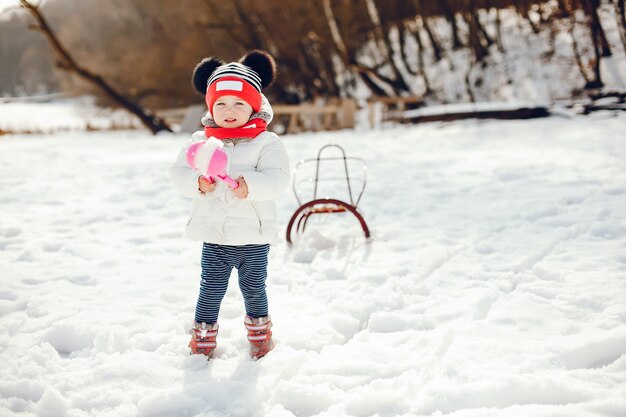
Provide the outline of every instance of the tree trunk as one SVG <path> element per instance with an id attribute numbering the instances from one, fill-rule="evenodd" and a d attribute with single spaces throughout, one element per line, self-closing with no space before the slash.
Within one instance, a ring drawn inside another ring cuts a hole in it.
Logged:
<path id="1" fill-rule="evenodd" d="M 469 44 L 473 51 L 477 62 L 482 61 L 489 53 L 488 48 L 484 45 L 482 40 L 480 36 L 478 27 L 474 17 L 475 15 L 467 11 L 464 15 L 466 21 L 467 21 L 469 29 Z"/>
<path id="2" fill-rule="evenodd" d="M 401 91 L 410 92 L 409 88 L 393 57 L 393 49 L 389 41 L 387 32 L 383 26 L 377 7 L 373 0 L 365 0 L 370 20 L 373 26 L 375 35 L 379 40 L 380 45 L 386 60 L 390 66 L 395 79 L 391 81 L 391 85 L 398 96 Z"/>
<path id="3" fill-rule="evenodd" d="M 524 15 L 528 22 L 533 32 L 533 33 L 538 34 L 540 31 L 538 25 L 531 19 L 530 14 L 528 9 L 526 9 L 524 13 Z"/>
<path id="4" fill-rule="evenodd" d="M 348 52 L 345 44 L 342 37 L 332 9 L 332 5 L 330 0 L 323 0 L 323 7 L 326 18 L 333 43 L 336 50 L 339 54 L 343 61 L 347 65 L 350 60 Z"/>
<path id="5" fill-rule="evenodd" d="M 438 62 L 442 59 L 443 55 L 443 49 L 440 44 L 440 43 L 434 34 L 429 24 L 426 16 L 423 11 L 421 0 L 413 0 L 413 4 L 416 11 L 416 19 L 421 18 L 421 22 L 423 27 L 427 34 L 432 45 L 435 58 Z"/>
<path id="6" fill-rule="evenodd" d="M 456 19 L 456 15 L 450 6 L 448 0 L 441 0 L 440 5 L 442 8 L 445 16 L 451 26 L 451 30 L 452 40 L 453 43 L 452 48 L 455 50 L 462 48 L 464 46 L 460 39 L 458 32 L 458 27 Z"/>
<path id="7" fill-rule="evenodd" d="M 594 43 L 594 49 L 596 42 L 602 57 L 607 57 L 612 55 L 605 33 L 600 21 L 597 9 L 600 5 L 599 0 L 583 0 L 583 6 L 585 11 L 588 16 L 590 28 L 591 29 Z"/>
<path id="8" fill-rule="evenodd" d="M 498 48 L 498 50 L 502 53 L 506 52 L 505 51 L 502 41 L 501 22 L 500 13 L 500 9 L 496 8 L 496 39 L 496 44 Z"/>
<path id="9" fill-rule="evenodd" d="M 466 87 L 466 91 L 470 100 L 470 102 L 475 103 L 476 100 L 471 88 L 471 83 L 469 78 L 471 71 L 473 67 L 472 66 L 470 62 L 470 66 L 464 78 Z"/>
<path id="10" fill-rule="evenodd" d="M 565 18 L 570 16 L 571 15 L 571 11 L 567 2 L 563 0 L 558 0 L 559 10 L 559 17 L 561 17 Z"/>
<path id="11" fill-rule="evenodd" d="M 586 72 L 578 48 L 578 43 L 577 43 L 574 31 L 576 23 L 575 17 L 572 17 L 570 21 L 571 24 L 570 29 L 570 34 L 572 41 L 572 46 L 574 54 L 579 71 L 581 75 L 585 81 L 585 85 L 589 85 L 591 83 L 591 79 Z"/>
<path id="12" fill-rule="evenodd" d="M 481 23 L 476 9 L 474 9 L 470 11 L 472 15 L 478 29 L 480 33 L 486 42 L 487 48 L 495 43 L 488 33 L 485 28 Z"/>
<path id="13" fill-rule="evenodd" d="M 605 57 L 613 56 L 604 30 L 599 17 L 597 9 L 599 6 L 599 0 L 594 0 L 593 3 L 595 3 L 593 9 L 593 18 L 596 23 L 598 27 L 600 37 L 601 45 L 602 56 Z"/>
<path id="14" fill-rule="evenodd" d="M 615 6 L 616 8 L 616 12 L 620 36 L 623 46 L 624 50 L 626 50 L 626 25 L 625 4 L 625 0 L 618 0 Z"/>
<path id="15" fill-rule="evenodd" d="M 430 41 L 433 48 L 434 55 L 437 61 L 441 60 L 443 57 L 443 49 L 441 46 L 439 41 L 434 34 L 426 17 L 422 17 L 421 21 L 425 30 L 428 35 Z"/>
<path id="16" fill-rule="evenodd" d="M 363 66 L 360 66 L 355 62 L 350 66 L 356 70 L 361 79 L 372 92 L 376 96 L 381 97 L 385 97 L 389 95 L 372 79 L 373 72 L 373 71 L 368 68 Z"/>
<path id="17" fill-rule="evenodd" d="M 415 29 L 412 29 L 410 23 L 405 23 L 405 29 L 412 33 L 415 38 L 418 45 L 418 70 L 424 81 L 425 87 L 425 91 L 424 96 L 434 94 L 431 88 L 429 79 L 425 70 L 424 53 L 424 48 L 423 43 L 420 36 L 419 29 L 416 23 L 412 23 L 415 25 Z"/>
<path id="18" fill-rule="evenodd" d="M 595 60 L 594 64 L 594 68 L 595 80 L 587 85 L 587 88 L 599 88 L 603 86 L 601 78 L 601 70 L 600 66 L 601 62 L 600 32 L 601 27 L 599 25 L 599 21 L 596 21 L 597 15 L 598 14 L 592 13 L 591 24 L 592 35 L 594 50 Z"/>
<path id="19" fill-rule="evenodd" d="M 372 92 L 375 96 L 387 96 L 387 93 L 373 81 L 370 75 L 371 71 L 365 67 L 359 65 L 356 60 L 348 50 L 344 42 L 332 9 L 332 5 L 330 0 L 324 0 L 322 1 L 324 12 L 333 43 L 333 46 L 341 59 L 347 71 L 354 70 L 365 84 Z"/>
<path id="20" fill-rule="evenodd" d="M 592 34 L 592 38 L 594 49 L 594 54 L 595 58 L 594 67 L 595 80 L 587 84 L 586 88 L 599 88 L 603 86 L 603 83 L 601 79 L 601 70 L 600 68 L 602 56 L 610 56 L 611 53 L 607 42 L 606 49 L 602 39 L 606 42 L 606 38 L 603 36 L 604 32 L 600 23 L 599 17 L 597 13 L 597 7 L 599 7 L 599 0 L 583 0 L 583 5 L 589 17 L 588 18 L 590 27 Z"/>
<path id="21" fill-rule="evenodd" d="M 138 117 L 145 126 L 154 134 L 163 131 L 172 131 L 165 121 L 160 118 L 150 111 L 137 104 L 125 97 L 117 91 L 99 75 L 91 72 L 77 63 L 63 45 L 62 45 L 37 6 L 33 5 L 26 0 L 20 0 L 22 7 L 26 8 L 36 20 L 38 25 L 33 28 L 43 33 L 60 59 L 57 66 L 75 74 L 93 84 L 106 93 L 110 98 L 133 114 Z"/>
<path id="22" fill-rule="evenodd" d="M 405 25 L 397 24 L 395 27 L 398 32 L 399 38 L 401 58 L 407 71 L 412 75 L 418 75 L 418 71 L 412 69 L 408 62 L 408 58 L 406 52 L 406 30 L 404 26 Z"/>

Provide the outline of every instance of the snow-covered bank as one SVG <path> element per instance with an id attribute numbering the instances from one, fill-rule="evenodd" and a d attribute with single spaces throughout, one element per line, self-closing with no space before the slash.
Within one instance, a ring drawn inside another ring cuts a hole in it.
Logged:
<path id="1" fill-rule="evenodd" d="M 314 219 L 293 250 L 282 243 L 271 248 L 268 286 L 278 348 L 257 363 L 247 358 L 242 301 L 234 277 L 222 307 L 216 360 L 187 356 L 187 330 L 192 319 L 199 274 L 199 245 L 181 238 L 189 203 L 175 194 L 166 173 L 185 137 L 131 132 L 2 137 L 0 141 L 0 414 L 27 416 L 418 416 L 619 416 L 626 408 L 626 148 L 625 116 L 601 112 L 588 117 L 555 118 L 527 121 L 469 121 L 369 131 L 308 134 L 284 138 L 293 161 L 314 156 L 321 145 L 337 142 L 369 164 L 367 187 L 361 205 L 374 237 L 367 245 L 354 218 L 338 216 Z M 289 192 L 278 204 L 284 226 L 297 204 Z M 343 192 L 339 184 L 329 194 Z"/>
<path id="2" fill-rule="evenodd" d="M 141 122 L 134 116 L 123 109 L 111 109 L 97 106 L 93 97 L 86 96 L 75 98 L 56 99 L 53 103 L 21 102 L 14 102 L 4 103 L 0 100 L 0 134 L 7 133 L 49 133 L 73 131 L 106 130 L 137 129 L 142 128 Z"/>

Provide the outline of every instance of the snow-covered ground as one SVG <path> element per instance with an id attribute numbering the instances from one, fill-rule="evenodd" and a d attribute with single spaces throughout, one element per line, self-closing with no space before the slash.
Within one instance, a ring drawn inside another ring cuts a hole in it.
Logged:
<path id="1" fill-rule="evenodd" d="M 166 172 L 186 138 L 174 135 L 151 136 L 141 132 L 60 133 L 52 136 L 3 136 L 0 141 L 0 416 L 328 416 L 624 416 L 626 410 L 626 116 L 600 112 L 588 117 L 552 118 L 527 121 L 468 121 L 364 131 L 306 134 L 284 138 L 293 162 L 314 156 L 322 144 L 340 143 L 350 156 L 363 157 L 368 163 L 368 183 L 360 206 L 374 237 L 367 244 L 355 219 L 340 214 L 313 219 L 292 250 L 283 242 L 271 248 L 268 287 L 277 348 L 258 363 L 248 359 L 243 322 L 243 303 L 234 276 L 221 310 L 219 344 L 214 361 L 188 355 L 187 345 L 199 281 L 199 244 L 181 238 L 190 203 L 176 194 Z M 297 204 L 290 190 L 278 203 L 283 230 Z M 322 194 L 344 198 L 342 184 L 326 183 Z"/>

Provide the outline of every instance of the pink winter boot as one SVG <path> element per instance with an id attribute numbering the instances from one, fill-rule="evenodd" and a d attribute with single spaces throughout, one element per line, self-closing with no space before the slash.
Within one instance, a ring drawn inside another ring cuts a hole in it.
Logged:
<path id="1" fill-rule="evenodd" d="M 190 332 L 192 336 L 189 346 L 191 350 L 190 354 L 204 354 L 209 360 L 213 355 L 216 346 L 216 337 L 218 333 L 218 323 L 211 324 L 201 323 L 195 323 L 193 328 Z"/>
<path id="2" fill-rule="evenodd" d="M 272 332 L 271 330 L 272 324 L 270 316 L 255 318 L 248 316 L 247 315 L 244 322 L 248 333 L 247 337 L 250 343 L 250 354 L 252 358 L 256 360 L 266 355 L 269 351 L 273 349 L 274 345 L 272 341 Z"/>

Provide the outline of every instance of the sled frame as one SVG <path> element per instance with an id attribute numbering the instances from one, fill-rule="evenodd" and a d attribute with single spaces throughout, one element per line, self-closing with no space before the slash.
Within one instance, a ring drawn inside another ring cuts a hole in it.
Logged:
<path id="1" fill-rule="evenodd" d="M 303 159 L 296 164 L 292 186 L 294 194 L 299 206 L 292 216 L 287 226 L 286 239 L 289 244 L 293 244 L 292 235 L 295 226 L 295 232 L 304 233 L 310 216 L 317 215 L 350 212 L 357 218 L 366 238 L 370 238 L 370 231 L 362 215 L 358 210 L 358 205 L 364 192 L 367 180 L 367 166 L 363 158 L 347 157 L 344 149 L 338 144 L 329 144 L 320 148 L 316 158 Z M 318 186 L 321 181 L 346 181 L 349 203 L 335 198 L 318 198 Z M 320 178 L 320 165 L 321 161 L 343 161 L 345 177 L 338 177 Z M 304 202 L 299 189 L 300 184 L 311 181 L 314 183 L 313 196 L 312 200 Z M 313 177 L 301 179 L 298 176 L 298 170 L 303 165 L 315 163 L 315 173 Z M 350 176 L 348 164 L 350 160 L 358 162 L 362 170 L 362 176 L 355 178 Z M 341 156 L 335 157 L 323 157 L 322 153 L 329 148 L 336 148 L 341 152 Z M 355 200 L 355 184 L 359 184 L 356 189 L 358 193 Z"/>

